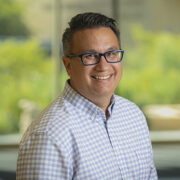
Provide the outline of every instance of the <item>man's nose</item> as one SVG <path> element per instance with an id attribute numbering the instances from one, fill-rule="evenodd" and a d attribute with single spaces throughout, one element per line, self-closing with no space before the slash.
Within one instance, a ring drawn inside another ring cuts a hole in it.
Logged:
<path id="1" fill-rule="evenodd" d="M 103 71 L 107 69 L 109 65 L 109 63 L 108 63 L 103 55 L 101 55 L 99 61 L 100 62 L 96 65 L 96 69 L 99 70 L 103 70 Z"/>

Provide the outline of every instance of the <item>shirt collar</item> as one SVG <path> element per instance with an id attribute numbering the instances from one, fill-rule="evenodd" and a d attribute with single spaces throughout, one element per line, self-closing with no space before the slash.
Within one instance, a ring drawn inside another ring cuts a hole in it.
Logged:
<path id="1" fill-rule="evenodd" d="M 87 115 L 88 115 L 93 119 L 95 118 L 97 114 L 104 115 L 105 115 L 104 111 L 96 105 L 87 99 L 82 96 L 77 92 L 70 86 L 69 80 L 67 80 L 65 86 L 63 93 L 63 98 L 70 102 L 72 105 L 82 112 L 83 112 Z M 111 116 L 113 109 L 114 103 L 115 105 L 115 101 L 114 94 L 111 99 L 111 103 L 108 108 L 109 115 Z"/>
<path id="2" fill-rule="evenodd" d="M 115 99 L 114 94 L 111 99 L 110 105 L 109 105 L 108 110 L 110 117 L 113 111 L 113 108 L 115 103 Z"/>

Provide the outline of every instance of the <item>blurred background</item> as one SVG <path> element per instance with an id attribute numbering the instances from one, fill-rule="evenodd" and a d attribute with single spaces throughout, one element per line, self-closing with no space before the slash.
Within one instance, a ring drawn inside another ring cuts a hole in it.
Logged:
<path id="1" fill-rule="evenodd" d="M 122 47 L 125 51 L 125 55 L 123 60 L 124 68 L 123 77 L 115 93 L 137 103 L 146 116 L 150 131 L 150 135 L 153 147 L 154 159 L 158 172 L 159 179 L 180 179 L 180 20 L 180 0 L 174 0 L 85 0 L 0 0 L 0 180 L 11 180 L 15 179 L 16 164 L 18 149 L 18 145 L 23 133 L 27 127 L 38 114 L 43 109 L 58 95 L 62 92 L 67 76 L 61 61 L 62 51 L 61 36 L 72 16 L 86 11 L 99 12 L 116 19 L 119 25 L 121 35 Z"/>

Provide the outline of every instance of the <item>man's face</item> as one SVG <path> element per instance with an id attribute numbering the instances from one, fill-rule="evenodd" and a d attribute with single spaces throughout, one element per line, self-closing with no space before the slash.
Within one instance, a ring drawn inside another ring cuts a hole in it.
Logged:
<path id="1" fill-rule="evenodd" d="M 69 76 L 70 76 L 70 83 L 73 88 L 83 96 L 93 102 L 98 98 L 111 98 L 111 97 L 121 78 L 122 74 L 122 63 L 107 63 L 104 57 L 102 56 L 99 64 L 88 66 L 84 66 L 81 61 L 79 57 L 73 58 L 63 57 L 63 61 Z M 103 27 L 98 28 L 88 29 L 78 31 L 73 35 L 72 44 L 72 52 L 70 53 L 77 55 L 89 52 L 94 52 L 103 53 L 112 50 L 118 50 L 120 49 L 117 37 L 116 36 L 113 31 L 109 28 Z"/>

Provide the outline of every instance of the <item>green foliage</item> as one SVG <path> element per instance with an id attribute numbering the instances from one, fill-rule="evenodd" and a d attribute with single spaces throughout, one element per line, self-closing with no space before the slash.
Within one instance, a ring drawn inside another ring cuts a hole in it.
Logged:
<path id="1" fill-rule="evenodd" d="M 45 107 L 51 100 L 52 91 L 53 85 L 52 81 L 53 77 L 53 65 L 52 60 L 49 59 L 43 50 L 42 50 L 37 42 L 33 40 L 29 40 L 25 42 L 18 42 L 13 40 L 9 40 L 0 44 L 0 60 L 0 92 L 1 96 L 0 105 L 0 133 L 13 133 L 18 132 L 18 128 L 20 115 L 20 109 L 18 104 L 21 99 L 27 99 L 35 102 L 39 105 L 41 109 Z"/>
<path id="2" fill-rule="evenodd" d="M 124 72 L 123 77 L 117 89 L 117 93 L 135 102 L 141 106 L 149 104 L 171 104 L 180 103 L 180 40 L 180 36 L 166 33 L 155 34 L 149 32 L 145 32 L 142 28 L 136 27 L 133 32 L 136 44 L 136 47 L 128 51 L 129 52 L 125 51 L 124 64 Z"/>
<path id="3" fill-rule="evenodd" d="M 22 7 L 21 7 L 13 0 L 0 0 L 0 34 L 1 36 L 14 35 L 29 35 L 29 32 L 27 28 L 22 19 Z"/>

